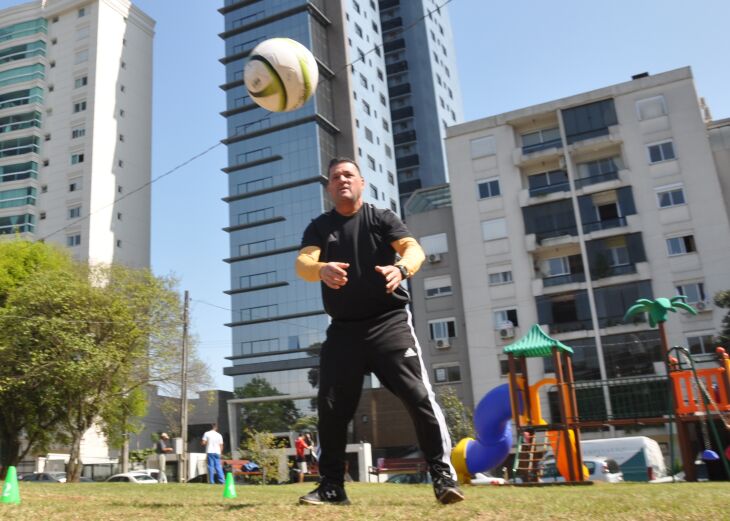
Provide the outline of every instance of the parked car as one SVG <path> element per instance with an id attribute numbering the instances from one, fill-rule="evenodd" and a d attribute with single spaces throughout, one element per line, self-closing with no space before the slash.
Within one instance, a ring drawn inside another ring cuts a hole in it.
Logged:
<path id="1" fill-rule="evenodd" d="M 41 473 L 36 473 L 24 474 L 20 479 L 21 481 L 28 482 L 41 482 L 52 483 L 50 482 L 64 483 L 67 481 L 66 472 L 43 472 Z M 81 476 L 78 482 L 82 483 L 93 482 L 90 478 Z"/>
<path id="2" fill-rule="evenodd" d="M 615 460 L 604 457 L 595 457 L 584 457 L 583 462 L 589 473 L 588 479 L 592 481 L 601 481 L 611 483 L 616 483 L 623 482 L 623 475 L 618 464 Z M 565 481 L 564 477 L 560 475 L 554 459 L 549 459 L 542 462 L 541 482 L 548 482 Z"/>
<path id="3" fill-rule="evenodd" d="M 130 472 L 124 473 L 117 474 L 107 478 L 106 482 L 121 482 L 143 484 L 154 484 L 158 483 L 158 481 L 145 473 L 137 473 Z"/>
<path id="4" fill-rule="evenodd" d="M 133 474 L 141 474 L 149 476 L 158 481 L 159 481 L 159 476 L 160 472 L 159 469 L 136 469 L 138 470 L 133 470 L 128 473 Z"/>
<path id="5" fill-rule="evenodd" d="M 496 477 L 491 475 L 487 473 L 475 473 L 471 480 L 472 485 L 503 485 L 507 482 L 502 478 Z"/>
<path id="6" fill-rule="evenodd" d="M 66 483 L 66 472 L 40 472 L 38 473 L 26 474 L 20 478 L 25 482 L 53 482 Z"/>

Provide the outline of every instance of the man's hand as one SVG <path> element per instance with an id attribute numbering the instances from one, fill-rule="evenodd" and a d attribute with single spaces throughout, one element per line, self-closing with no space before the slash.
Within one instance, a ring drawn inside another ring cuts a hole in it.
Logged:
<path id="1" fill-rule="evenodd" d="M 399 268 L 395 266 L 392 265 L 388 266 L 376 266 L 375 269 L 376 271 L 384 276 L 386 281 L 386 293 L 392 293 L 399 286 L 403 279 Z"/>
<path id="2" fill-rule="evenodd" d="M 335 262 L 327 262 L 320 270 L 319 275 L 321 280 L 331 289 L 338 289 L 343 286 L 348 282 L 347 273 L 347 268 L 349 268 L 349 263 Z"/>

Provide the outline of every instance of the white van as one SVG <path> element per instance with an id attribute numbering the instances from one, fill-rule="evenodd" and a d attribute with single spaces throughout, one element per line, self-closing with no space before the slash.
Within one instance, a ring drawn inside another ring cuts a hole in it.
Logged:
<path id="1" fill-rule="evenodd" d="M 584 458 L 602 456 L 615 460 L 619 465 L 622 472 L 624 481 L 649 481 L 666 476 L 666 468 L 664 458 L 658 443 L 653 439 L 643 436 L 599 439 L 591 440 L 581 440 L 580 444 Z"/>

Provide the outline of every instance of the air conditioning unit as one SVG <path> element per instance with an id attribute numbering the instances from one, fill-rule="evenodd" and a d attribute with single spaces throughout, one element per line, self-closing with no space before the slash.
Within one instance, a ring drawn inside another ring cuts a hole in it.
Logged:
<path id="1" fill-rule="evenodd" d="M 690 304 L 699 312 L 708 311 L 711 309 L 711 301 L 707 300 L 703 300 L 705 301 L 698 301 L 694 303 Z"/>
<path id="2" fill-rule="evenodd" d="M 450 344 L 448 339 L 444 338 L 440 339 L 436 339 L 435 344 L 436 348 L 439 349 L 446 349 L 450 348 Z"/>
<path id="3" fill-rule="evenodd" d="M 498 330 L 500 338 L 502 339 L 506 339 L 513 338 L 515 333 L 514 328 L 515 327 L 509 326 L 503 326 Z"/>
<path id="4" fill-rule="evenodd" d="M 431 263 L 437 263 L 441 261 L 441 255 L 439 254 L 429 254 L 427 258 L 428 262 Z"/>

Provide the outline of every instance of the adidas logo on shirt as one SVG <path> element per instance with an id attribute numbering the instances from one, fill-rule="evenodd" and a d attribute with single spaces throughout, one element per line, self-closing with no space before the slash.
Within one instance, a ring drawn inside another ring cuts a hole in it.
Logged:
<path id="1" fill-rule="evenodd" d="M 404 354 L 404 358 L 417 356 L 417 354 L 415 350 L 413 348 L 409 347 Z"/>

